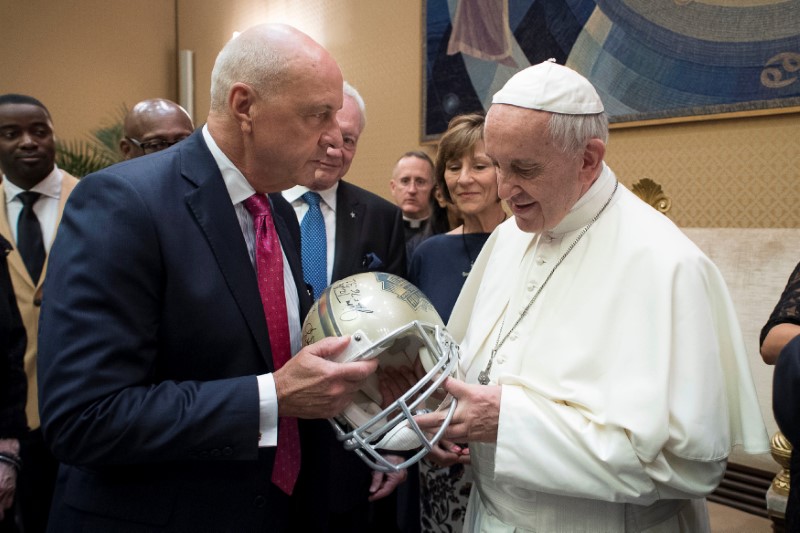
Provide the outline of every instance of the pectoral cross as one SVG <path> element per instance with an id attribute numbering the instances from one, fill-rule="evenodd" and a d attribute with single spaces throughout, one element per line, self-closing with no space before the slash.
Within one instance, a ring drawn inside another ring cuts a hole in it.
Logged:
<path id="1" fill-rule="evenodd" d="M 490 358 L 489 362 L 484 370 L 480 372 L 478 376 L 478 380 L 479 384 L 484 385 L 488 385 L 490 381 L 490 376 L 489 376 L 493 361 L 497 353 L 497 349 L 493 349 Z"/>

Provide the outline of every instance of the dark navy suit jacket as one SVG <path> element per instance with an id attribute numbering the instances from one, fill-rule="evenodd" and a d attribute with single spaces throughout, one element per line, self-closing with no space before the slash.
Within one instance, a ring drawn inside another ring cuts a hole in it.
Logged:
<path id="1" fill-rule="evenodd" d="M 279 531 L 284 529 L 290 499 L 269 482 L 275 448 L 258 448 L 259 407 L 256 375 L 273 370 L 268 333 L 255 275 L 233 206 L 217 166 L 199 131 L 167 151 L 124 162 L 84 178 L 69 199 L 51 254 L 40 323 L 39 388 L 43 431 L 46 440 L 62 463 L 50 523 L 57 531 Z M 301 267 L 283 220 L 276 214 L 276 226 L 291 265 L 301 300 L 301 318 L 311 304 L 302 280 Z"/>
<path id="2" fill-rule="evenodd" d="M 329 516 L 356 515 L 347 518 L 348 527 L 355 531 L 364 530 L 360 519 L 368 520 L 366 509 L 372 470 L 354 453 L 345 450 L 326 420 L 302 420 L 300 426 L 303 444 L 303 456 L 298 491 L 304 501 L 313 502 L 314 513 L 301 509 L 293 521 L 306 530 L 323 530 L 334 520 Z M 337 189 L 336 232 L 332 282 L 362 272 L 377 271 L 386 272 L 406 277 L 405 242 L 402 215 L 398 207 L 375 194 L 345 181 L 340 181 Z M 287 200 L 272 196 L 278 212 L 295 212 Z M 299 244 L 300 226 L 288 224 L 292 233 Z"/>
<path id="3" fill-rule="evenodd" d="M 336 239 L 334 261 L 332 272 L 332 282 L 361 272 L 374 271 L 388 272 L 405 278 L 405 244 L 401 211 L 393 204 L 375 194 L 357 186 L 341 180 L 337 189 Z"/>

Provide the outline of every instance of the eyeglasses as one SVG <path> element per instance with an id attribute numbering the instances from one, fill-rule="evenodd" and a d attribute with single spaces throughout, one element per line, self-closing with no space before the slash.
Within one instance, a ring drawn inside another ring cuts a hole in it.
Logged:
<path id="1" fill-rule="evenodd" d="M 150 154 L 164 150 L 187 138 L 187 135 L 174 140 L 170 141 L 163 139 L 156 139 L 143 142 L 127 136 L 125 138 L 139 148 L 146 154 Z"/>

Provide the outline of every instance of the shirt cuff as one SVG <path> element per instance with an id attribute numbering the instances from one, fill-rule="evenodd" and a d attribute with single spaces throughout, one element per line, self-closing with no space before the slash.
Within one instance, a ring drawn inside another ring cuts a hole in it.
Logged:
<path id="1" fill-rule="evenodd" d="M 277 395 L 273 375 L 270 373 L 257 376 L 259 395 L 259 447 L 272 447 L 277 445 L 277 428 L 278 414 Z"/>

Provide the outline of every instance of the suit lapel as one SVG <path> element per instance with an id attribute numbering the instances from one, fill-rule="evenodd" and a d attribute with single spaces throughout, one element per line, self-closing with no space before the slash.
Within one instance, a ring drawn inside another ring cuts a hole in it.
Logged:
<path id="1" fill-rule="evenodd" d="M 296 243 L 288 226 L 291 221 L 287 222 L 279 209 L 273 209 L 273 218 L 278 235 L 282 245 L 283 250 L 291 269 L 296 288 L 298 292 L 300 304 L 300 319 L 301 325 L 313 302 L 313 298 L 303 278 L 301 258 L 298 252 L 299 243 Z M 271 201 L 275 202 L 275 195 L 270 194 Z M 295 217 L 293 210 L 290 216 Z M 295 224 L 296 226 L 296 218 L 293 218 Z"/>
<path id="2" fill-rule="evenodd" d="M 184 197 L 189 209 L 207 240 L 221 272 L 243 315 L 265 361 L 270 371 L 274 370 L 266 322 L 258 287 L 257 280 L 243 238 L 231 238 L 236 235 L 241 236 L 241 229 L 227 190 L 217 165 L 202 138 L 202 132 L 199 128 L 191 137 L 181 144 L 181 173 L 187 179 L 197 187 Z"/>
<path id="3" fill-rule="evenodd" d="M 352 196 L 349 192 L 349 186 L 346 182 L 341 181 L 337 190 L 336 238 L 335 242 L 334 265 L 332 271 L 332 281 L 336 281 L 357 270 L 362 259 L 359 254 L 359 248 L 361 241 L 361 232 L 364 226 L 365 205 Z"/>

